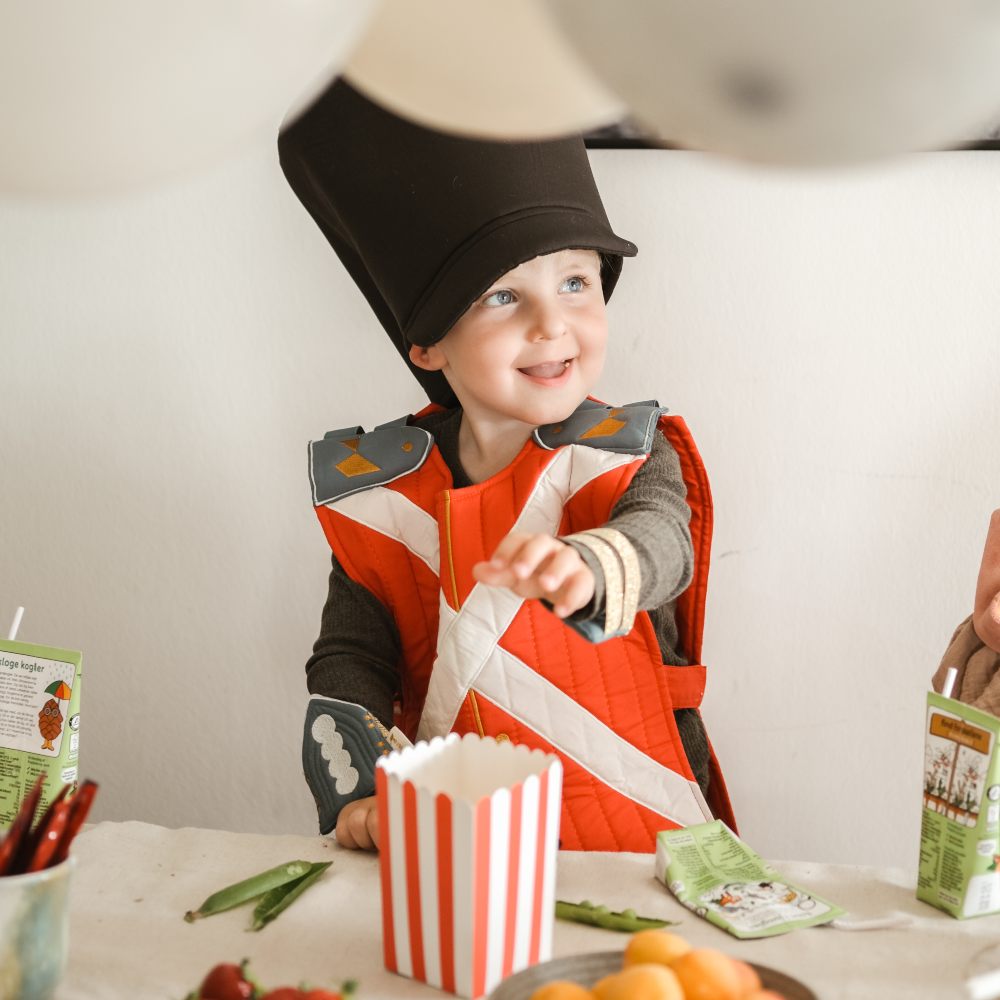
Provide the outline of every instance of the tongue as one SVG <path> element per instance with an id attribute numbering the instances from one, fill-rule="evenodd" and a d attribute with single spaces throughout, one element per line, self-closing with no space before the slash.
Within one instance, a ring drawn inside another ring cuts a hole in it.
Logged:
<path id="1" fill-rule="evenodd" d="M 559 376 L 565 371 L 566 367 L 562 362 L 553 362 L 520 369 L 521 372 L 531 377 L 548 378 L 553 378 Z"/>

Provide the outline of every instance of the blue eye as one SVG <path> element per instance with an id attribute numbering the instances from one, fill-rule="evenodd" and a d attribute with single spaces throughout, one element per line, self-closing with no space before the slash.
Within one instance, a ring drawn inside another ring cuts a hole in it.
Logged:
<path id="1" fill-rule="evenodd" d="M 584 290 L 588 283 L 585 279 L 579 276 L 576 276 L 566 279 L 563 284 L 564 290 L 569 286 L 573 286 L 567 289 L 572 292 L 579 292 Z"/>
<path id="2" fill-rule="evenodd" d="M 513 302 L 513 293 L 505 289 L 501 289 L 486 297 L 483 301 L 483 304 L 489 306 L 502 306 L 507 305 Z"/>

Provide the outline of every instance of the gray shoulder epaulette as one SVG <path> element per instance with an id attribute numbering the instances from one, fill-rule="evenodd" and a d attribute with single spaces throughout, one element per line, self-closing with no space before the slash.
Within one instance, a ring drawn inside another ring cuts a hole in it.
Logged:
<path id="1" fill-rule="evenodd" d="M 361 427 L 345 428 L 328 432 L 323 439 L 309 443 L 309 464 L 314 506 L 328 504 L 347 496 L 389 483 L 419 468 L 427 458 L 433 443 L 433 436 L 423 429 L 407 425 L 402 418 L 365 433 Z"/>
<path id="2" fill-rule="evenodd" d="M 651 450 L 659 419 L 667 410 L 654 400 L 643 401 L 620 407 L 608 406 L 588 399 L 563 423 L 542 426 L 535 430 L 534 437 L 538 444 L 549 450 L 572 444 L 584 445 L 625 454 L 648 454 Z"/>

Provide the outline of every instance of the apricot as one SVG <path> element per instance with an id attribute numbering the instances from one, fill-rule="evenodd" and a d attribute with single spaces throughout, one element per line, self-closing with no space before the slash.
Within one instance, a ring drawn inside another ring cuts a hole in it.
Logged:
<path id="1" fill-rule="evenodd" d="M 654 963 L 669 965 L 683 954 L 692 950 L 690 943 L 680 935 L 660 929 L 650 929 L 637 932 L 631 938 L 625 949 L 623 962 L 624 968 L 635 964 Z"/>
<path id="2" fill-rule="evenodd" d="M 739 976 L 742 992 L 746 994 L 761 990 L 762 986 L 760 978 L 755 969 L 747 963 L 738 959 L 731 959 Z"/>
<path id="3" fill-rule="evenodd" d="M 575 982 L 559 980 L 549 983 L 534 991 L 531 995 L 530 1000 L 594 1000 L 593 993 Z"/>
<path id="4" fill-rule="evenodd" d="M 744 993 L 741 975 L 735 967 L 734 960 L 720 951 L 710 948 L 698 948 L 685 953 L 672 963 L 671 968 L 682 986 L 685 1000 L 741 1000 Z"/>
<path id="5" fill-rule="evenodd" d="M 591 988 L 595 1000 L 685 1000 L 685 995 L 677 976 L 669 969 L 662 965 L 651 963 L 630 965 L 621 972 L 604 977 Z"/>
<path id="6" fill-rule="evenodd" d="M 746 994 L 741 1000 L 786 1000 L 781 994 L 769 989 L 757 989 Z"/>

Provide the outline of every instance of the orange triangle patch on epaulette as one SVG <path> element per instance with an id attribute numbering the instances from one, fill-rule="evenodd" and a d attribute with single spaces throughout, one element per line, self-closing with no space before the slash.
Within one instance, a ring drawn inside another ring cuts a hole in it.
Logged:
<path id="1" fill-rule="evenodd" d="M 381 471 L 380 467 L 371 462 L 359 454 L 355 453 L 338 463 L 334 466 L 346 477 L 352 477 L 371 473 Z"/>
<path id="2" fill-rule="evenodd" d="M 360 442 L 359 436 L 342 440 L 342 444 L 353 452 L 350 456 L 337 463 L 335 467 L 346 477 L 352 477 L 381 471 L 380 467 L 357 452 Z"/>
<path id="3" fill-rule="evenodd" d="M 580 435 L 580 440 L 602 437 L 612 437 L 626 427 L 628 422 L 609 416 L 601 421 L 596 425 Z"/>

